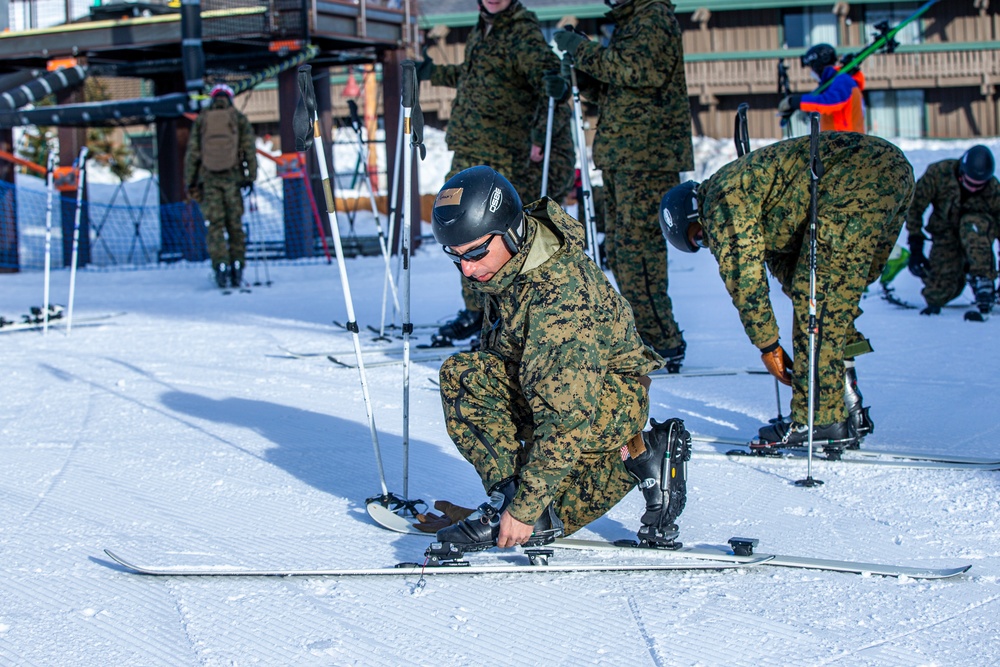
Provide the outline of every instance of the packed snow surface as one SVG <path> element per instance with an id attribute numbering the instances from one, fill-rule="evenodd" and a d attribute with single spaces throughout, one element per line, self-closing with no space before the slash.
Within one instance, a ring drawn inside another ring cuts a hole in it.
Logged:
<path id="1" fill-rule="evenodd" d="M 577 573 L 371 578 L 153 578 L 128 573 L 108 559 L 105 548 L 147 565 L 302 569 L 384 566 L 421 559 L 430 538 L 390 533 L 371 523 L 364 502 L 382 489 L 359 373 L 318 356 L 292 357 L 286 350 L 353 358 L 352 336 L 332 323 L 348 319 L 337 263 L 250 265 L 252 292 L 224 295 L 211 286 L 207 264 L 164 270 L 79 272 L 72 331 L 0 333 L 0 664 L 7 665 L 522 665 L 987 665 L 1000 663 L 1000 472 L 909 468 L 813 460 L 811 474 L 822 486 L 795 486 L 810 472 L 806 461 L 721 457 L 725 447 L 697 442 L 689 467 L 688 504 L 679 522 L 686 545 L 720 545 L 733 536 L 758 537 L 762 552 L 931 567 L 972 564 L 968 574 L 935 582 L 762 566 L 717 572 Z M 928 318 L 880 300 L 877 288 L 863 300 L 860 324 L 876 351 L 857 360 L 860 386 L 877 427 L 864 447 L 1000 459 L 1000 353 L 995 321 L 965 323 L 961 307 Z M 436 382 L 438 362 L 414 362 L 409 371 L 408 423 L 404 425 L 404 367 L 373 365 L 389 355 L 370 353 L 366 373 L 386 487 L 394 493 L 473 506 L 485 500 L 481 483 L 446 436 Z M 710 255 L 670 253 L 670 293 L 689 348 L 685 367 L 760 367 L 759 354 L 746 338 Z M 654 379 L 651 417 L 681 417 L 693 433 L 747 439 L 779 410 L 769 375 Z M 412 260 L 412 320 L 419 325 L 447 320 L 462 306 L 454 266 L 433 243 L 425 243 Z M 379 256 L 346 260 L 358 322 L 379 327 L 386 265 Z M 42 301 L 42 272 L 0 275 L 0 313 L 11 319 Z M 577 537 L 630 539 L 638 528 L 643 498 L 635 491 Z M 901 142 L 920 175 L 930 161 L 957 156 L 970 143 Z M 553 562 L 641 562 L 648 555 L 559 551 Z M 700 178 L 730 157 L 731 145 L 700 143 Z M 918 281 L 904 271 L 895 282 L 899 297 L 922 305 Z M 789 339 L 791 305 L 776 287 L 771 291 L 785 339 Z M 52 274 L 53 303 L 66 303 L 70 274 L 62 269 Z M 512 550 L 472 556 L 476 563 L 518 563 L 524 556 Z M 364 327 L 359 341 L 366 350 L 381 346 Z M 787 415 L 789 391 L 782 387 L 780 410 Z M 421 329 L 412 342 L 426 343 L 429 330 Z"/>

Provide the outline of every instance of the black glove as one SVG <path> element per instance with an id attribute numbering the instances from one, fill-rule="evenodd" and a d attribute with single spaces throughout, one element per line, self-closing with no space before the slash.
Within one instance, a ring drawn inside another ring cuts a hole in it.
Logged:
<path id="1" fill-rule="evenodd" d="M 931 267 L 929 262 L 923 252 L 924 240 L 922 236 L 914 235 L 909 238 L 910 256 L 908 262 L 908 270 L 915 276 L 922 279 L 926 278 L 930 273 Z"/>
<path id="2" fill-rule="evenodd" d="M 435 62 L 429 57 L 425 57 L 425 59 L 417 63 L 415 70 L 418 82 L 423 81 L 430 80 L 431 77 L 435 68 Z"/>
<path id="3" fill-rule="evenodd" d="M 566 29 L 561 31 L 557 31 L 553 37 L 556 47 L 570 55 L 574 54 L 578 46 L 583 42 L 587 40 L 587 38 L 569 29 Z"/>
<path id="4" fill-rule="evenodd" d="M 554 98 L 557 102 L 561 102 L 565 97 L 569 89 L 569 85 L 566 79 L 561 76 L 558 70 L 548 70 L 543 77 L 543 85 L 545 93 L 547 97 Z"/>
<path id="5" fill-rule="evenodd" d="M 790 116 L 800 108 L 801 96 L 797 95 L 787 95 L 779 102 L 778 109 L 779 115 L 785 118 Z"/>

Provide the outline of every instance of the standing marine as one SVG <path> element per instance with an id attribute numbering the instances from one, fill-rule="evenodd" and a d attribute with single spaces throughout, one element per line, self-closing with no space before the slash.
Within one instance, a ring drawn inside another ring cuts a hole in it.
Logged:
<path id="1" fill-rule="evenodd" d="M 218 84 L 211 89 L 211 105 L 199 114 L 190 133 L 185 160 L 184 175 L 190 197 L 198 202 L 207 225 L 207 244 L 217 284 L 221 289 L 228 286 L 239 287 L 242 283 L 242 273 L 245 263 L 245 236 L 242 220 L 244 209 L 241 188 L 252 187 L 257 173 L 254 131 L 247 117 L 233 106 L 234 90 L 226 84 Z"/>
<path id="2" fill-rule="evenodd" d="M 480 11 L 478 22 L 468 36 L 463 62 L 457 65 L 437 64 L 429 57 L 418 63 L 416 73 L 419 80 L 456 89 L 446 132 L 446 142 L 453 155 L 449 178 L 463 170 L 478 165 L 488 165 L 509 178 L 517 190 L 534 198 L 540 194 L 549 96 L 563 102 L 567 96 L 567 83 L 558 75 L 559 60 L 543 35 L 536 15 L 525 8 L 519 0 L 478 0 Z M 559 202 L 572 187 L 575 156 L 569 125 L 570 113 L 561 102 L 555 112 L 548 195 Z M 435 344 L 444 345 L 473 336 L 481 327 L 483 312 L 481 299 L 474 294 L 467 280 L 461 279 L 464 307 L 453 320 L 441 326 L 434 339 Z"/>
<path id="3" fill-rule="evenodd" d="M 719 263 L 719 271 L 750 341 L 760 350 L 763 364 L 780 381 L 792 387 L 791 421 L 766 425 L 758 431 L 761 445 L 798 448 L 808 443 L 809 316 L 810 137 L 800 137 L 762 147 L 730 162 L 701 184 L 689 181 L 667 192 L 661 204 L 662 233 L 674 248 L 691 253 L 707 246 Z M 845 132 L 824 132 L 819 134 L 819 152 L 825 171 L 818 184 L 816 294 L 818 333 L 816 341 L 814 440 L 823 442 L 826 450 L 834 454 L 854 445 L 874 427 L 858 391 L 854 357 L 872 351 L 869 341 L 854 326 L 864 288 L 879 277 L 904 221 L 914 189 L 912 167 L 898 148 L 880 138 Z M 778 280 L 793 304 L 792 358 L 779 342 L 779 329 L 769 296 L 768 271 Z"/>
<path id="4" fill-rule="evenodd" d="M 632 306 L 638 330 L 644 342 L 666 359 L 669 370 L 678 371 L 685 355 L 686 343 L 675 319 L 668 291 L 667 259 L 659 229 L 657 208 L 662 194 L 680 182 L 680 172 L 694 169 L 691 133 L 692 120 L 684 67 L 681 29 L 669 0 L 605 0 L 612 10 L 606 16 L 616 26 L 607 47 L 569 30 L 557 32 L 553 40 L 575 63 L 581 93 L 599 106 L 599 118 L 593 146 L 594 164 L 603 171 L 605 246 L 606 257 L 619 289 Z"/>

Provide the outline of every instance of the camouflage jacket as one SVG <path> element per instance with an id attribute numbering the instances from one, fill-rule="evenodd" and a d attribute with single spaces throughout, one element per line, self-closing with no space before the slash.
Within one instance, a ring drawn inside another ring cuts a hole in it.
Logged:
<path id="1" fill-rule="evenodd" d="M 934 205 L 926 225 L 926 231 L 933 240 L 958 242 L 961 216 L 968 213 L 980 214 L 990 219 L 992 226 L 991 238 L 1000 232 L 1000 184 L 995 177 L 990 179 L 985 187 L 977 193 L 969 193 L 962 188 L 958 180 L 958 159 L 949 159 L 930 164 L 917 183 L 913 200 L 906 217 L 906 227 L 909 237 L 925 238 L 923 220 L 924 213 L 929 205 Z"/>
<path id="2" fill-rule="evenodd" d="M 810 138 L 806 136 L 774 143 L 751 152 L 724 166 L 698 187 L 698 207 L 708 247 L 719 262 L 719 270 L 751 343 L 763 349 L 778 340 L 778 327 L 769 296 L 767 269 L 779 275 L 790 275 L 809 239 L 810 177 Z M 818 184 L 818 238 L 830 247 L 847 252 L 854 246 L 851 225 L 877 225 L 898 224 L 897 230 L 902 228 L 902 216 L 913 190 L 912 168 L 899 148 L 880 138 L 847 132 L 825 132 L 820 135 L 820 155 L 825 171 Z M 897 202 L 905 198 L 899 220 L 874 219 L 870 211 L 891 208 L 873 206 L 884 198 Z"/>
<path id="3" fill-rule="evenodd" d="M 195 121 L 190 132 L 186 152 L 184 168 L 184 182 L 188 187 L 197 186 L 209 172 L 201 170 L 202 155 L 201 142 L 203 115 L 199 115 Z M 256 152 L 256 138 L 252 125 L 245 115 L 233 108 L 239 128 L 239 158 L 247 163 L 251 182 L 256 180 L 257 167 Z M 243 182 L 244 176 L 241 165 L 237 165 L 231 171 L 213 175 L 214 178 L 230 179 L 238 185 Z M 218 103 L 213 101 L 213 107 L 217 108 Z"/>
<path id="4" fill-rule="evenodd" d="M 622 434 L 620 442 L 595 442 L 590 429 L 608 373 L 639 378 L 663 366 L 663 360 L 640 341 L 629 304 L 612 286 L 598 266 L 583 253 L 582 226 L 547 197 L 528 206 L 526 246 L 485 283 L 474 283 L 474 289 L 486 295 L 482 348 L 503 358 L 510 376 L 516 379 L 533 414 L 533 446 L 520 472 L 521 484 L 510 511 L 517 519 L 533 521 L 551 501 L 558 486 L 583 452 L 615 449 L 645 426 L 616 412 L 622 423 L 614 425 Z"/>
<path id="5" fill-rule="evenodd" d="M 446 142 L 451 150 L 474 158 L 499 170 L 528 159 L 533 136 L 545 138 L 548 99 L 545 95 L 542 78 L 546 70 L 559 68 L 559 60 L 543 36 L 536 16 L 514 0 L 508 8 L 494 17 L 491 28 L 481 15 L 477 25 L 470 33 L 466 45 L 464 62 L 458 65 L 436 65 L 430 80 L 433 85 L 453 87 L 457 89 L 446 131 Z"/>
<path id="6" fill-rule="evenodd" d="M 688 171 L 694 168 L 691 134 L 692 122 L 684 66 L 681 30 L 669 0 L 635 0 L 627 5 L 612 9 L 607 16 L 617 24 L 607 48 L 593 41 L 584 41 L 574 52 L 578 69 L 587 74 L 578 83 L 589 98 L 597 102 L 600 112 L 593 149 L 595 165 L 603 169 L 634 171 Z"/>

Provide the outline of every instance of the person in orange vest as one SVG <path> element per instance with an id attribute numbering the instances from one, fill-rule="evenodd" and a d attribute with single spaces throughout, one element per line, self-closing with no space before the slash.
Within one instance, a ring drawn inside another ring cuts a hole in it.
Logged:
<path id="1" fill-rule="evenodd" d="M 805 94 L 789 95 L 782 99 L 778 108 L 780 116 L 786 117 L 798 110 L 808 113 L 815 112 L 820 113 L 820 128 L 824 131 L 845 131 L 865 133 L 865 125 L 862 93 L 865 82 L 863 73 L 858 68 L 849 73 L 840 74 L 835 48 L 828 44 L 819 44 L 810 48 L 800 59 L 802 66 L 810 68 L 810 72 L 821 86 L 826 85 L 825 89 L 817 94 Z"/>

